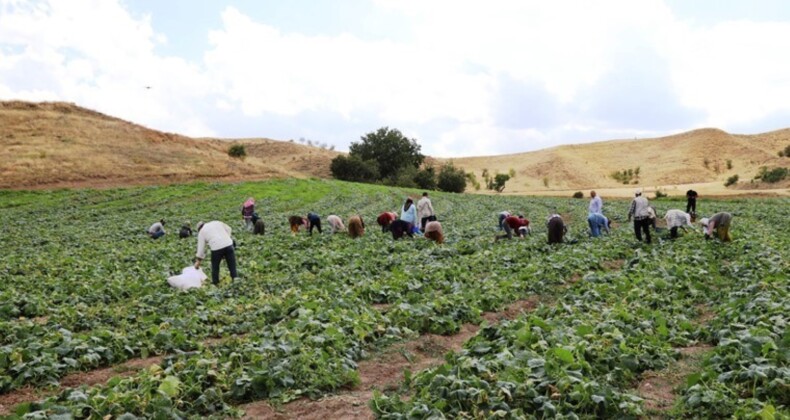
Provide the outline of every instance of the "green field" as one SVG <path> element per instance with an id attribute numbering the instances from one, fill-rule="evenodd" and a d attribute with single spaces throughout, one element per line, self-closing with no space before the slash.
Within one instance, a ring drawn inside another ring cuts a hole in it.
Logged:
<path id="1" fill-rule="evenodd" d="M 417 197 L 420 192 L 343 182 L 286 180 L 259 183 L 186 185 L 105 190 L 0 192 L 0 221 L 3 247 L 0 256 L 0 395 L 31 387 L 52 389 L 64 376 L 154 355 L 166 355 L 158 365 L 90 387 L 64 389 L 40 402 L 19 404 L 14 413 L 31 418 L 122 418 L 225 417 L 241 415 L 243 403 L 266 400 L 278 405 L 302 396 L 318 397 L 358 383 L 357 362 L 422 333 L 453 335 L 467 322 L 484 326 L 459 352 L 447 354 L 444 366 L 409 373 L 399 389 L 381 390 L 369 404 L 381 418 L 471 417 L 536 418 L 625 418 L 646 415 L 710 418 L 788 418 L 790 414 L 790 296 L 790 199 L 748 199 L 699 202 L 700 213 L 733 212 L 733 242 L 704 241 L 699 230 L 672 241 L 661 238 L 650 246 L 636 243 L 630 225 L 624 224 L 607 237 L 586 237 L 586 200 L 432 193 L 433 203 L 445 230 L 446 244 L 438 246 L 420 237 L 395 242 L 374 223 L 379 212 L 399 209 L 407 193 Z M 223 262 L 221 284 L 184 292 L 171 289 L 165 279 L 193 262 L 197 240 L 177 238 L 177 227 L 185 221 L 221 220 L 233 226 L 241 279 L 232 281 Z M 683 347 L 711 345 L 702 358 L 684 373 L 672 411 L 653 413 L 635 391 L 645 372 L 661 372 L 682 358 Z M 286 216 L 310 211 L 325 216 L 361 214 L 369 229 L 358 241 L 343 235 L 290 235 Z M 533 221 L 533 235 L 524 240 L 494 242 L 498 211 L 522 212 Z M 514 301 L 535 297 L 543 303 L 533 311 L 492 326 L 482 321 L 481 313 L 499 311 Z M 547 246 L 544 218 L 554 211 L 569 215 L 571 245 Z M 239 205 L 250 195 L 266 224 L 266 236 L 255 236 L 241 231 Z M 167 220 L 168 235 L 154 242 L 144 234 L 148 226 L 162 217 Z M 623 222 L 628 201 L 606 201 L 605 213 Z M 657 200 L 658 213 L 685 206 L 683 201 Z"/>

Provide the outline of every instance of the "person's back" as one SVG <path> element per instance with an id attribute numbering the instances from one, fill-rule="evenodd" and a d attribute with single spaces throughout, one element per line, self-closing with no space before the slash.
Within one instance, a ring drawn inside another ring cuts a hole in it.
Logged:
<path id="1" fill-rule="evenodd" d="M 443 231 L 441 223 L 438 221 L 429 221 L 425 227 L 425 231 L 424 235 L 427 239 L 432 240 L 439 244 L 443 244 L 444 238 Z"/>
<path id="2" fill-rule="evenodd" d="M 264 235 L 265 233 L 265 222 L 261 219 L 260 218 L 255 221 L 253 230 L 253 234 L 258 235 Z"/>
<path id="3" fill-rule="evenodd" d="M 377 219 L 378 225 L 382 227 L 382 232 L 386 232 L 389 226 L 392 222 L 398 218 L 397 214 L 393 212 L 384 212 L 379 215 Z"/>
<path id="4" fill-rule="evenodd" d="M 566 233 L 567 229 L 562 218 L 559 214 L 552 214 L 548 219 L 547 223 L 548 237 L 548 244 L 558 244 L 563 242 L 563 238 L 565 233 Z"/>
<path id="5" fill-rule="evenodd" d="M 599 213 L 589 213 L 588 216 L 588 224 L 590 228 L 592 238 L 600 236 L 603 231 L 609 232 L 609 223 L 608 219 L 603 214 Z"/>
<path id="6" fill-rule="evenodd" d="M 349 236 L 353 238 L 357 238 L 364 235 L 364 223 L 360 215 L 356 215 L 349 218 L 348 229 Z"/>
<path id="7" fill-rule="evenodd" d="M 342 220 L 339 216 L 332 214 L 327 217 L 327 223 L 329 224 L 330 228 L 332 234 L 345 230 L 345 226 Z"/>
<path id="8" fill-rule="evenodd" d="M 389 230 L 391 231 L 394 240 L 401 239 L 404 235 L 413 236 L 413 224 L 401 219 L 399 219 L 392 222 L 389 226 Z"/>
<path id="9" fill-rule="evenodd" d="M 190 225 L 186 224 L 181 227 L 179 232 L 179 236 L 181 239 L 186 238 L 192 236 L 192 230 Z"/>
<path id="10" fill-rule="evenodd" d="M 164 219 L 159 220 L 161 221 L 155 223 L 150 226 L 147 232 L 152 239 L 157 239 L 165 235 L 164 227 L 165 223 Z"/>

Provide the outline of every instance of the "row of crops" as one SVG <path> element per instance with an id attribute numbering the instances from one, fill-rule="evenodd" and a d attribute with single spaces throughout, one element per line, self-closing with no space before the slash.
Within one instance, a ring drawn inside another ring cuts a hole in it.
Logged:
<path id="1" fill-rule="evenodd" d="M 700 202 L 703 213 L 727 210 L 735 215 L 733 243 L 705 242 L 699 233 L 639 246 L 627 225 L 605 238 L 587 238 L 585 200 L 435 194 L 433 201 L 448 240 L 442 247 L 421 239 L 397 241 L 373 228 L 359 241 L 340 235 L 290 236 L 286 218 L 292 214 L 361 214 L 370 226 L 379 212 L 398 208 L 409 191 L 337 182 L 291 180 L 233 185 L 200 184 L 96 191 L 0 192 L 0 218 L 5 246 L 0 266 L 0 395 L 23 388 L 52 386 L 69 373 L 94 369 L 149 355 L 167 355 L 160 364 L 106 384 L 63 391 L 39 403 L 24 404 L 15 409 L 19 416 L 227 417 L 240 414 L 239 405 L 252 401 L 286 402 L 302 395 L 314 397 L 357 383 L 356 362 L 395 342 L 423 333 L 454 334 L 463 323 L 481 323 L 481 312 L 498 310 L 514 301 L 540 294 L 547 303 L 528 315 L 484 329 L 441 367 L 412 375 L 399 392 L 377 395 L 372 404 L 377 415 L 388 418 L 443 416 L 627 417 L 644 414 L 644 405 L 633 389 L 644 371 L 662 369 L 680 356 L 676 348 L 704 342 L 715 346 L 679 392 L 676 414 L 694 417 L 788 415 L 790 337 L 786 331 L 790 302 L 788 298 L 788 199 Z M 192 262 L 196 239 L 180 240 L 172 233 L 154 242 L 143 234 L 149 223 L 165 217 L 171 230 L 183 221 L 224 220 L 234 227 L 241 280 L 231 281 L 224 270 L 221 285 L 183 292 L 170 289 L 164 280 Z M 493 243 L 498 212 L 505 208 L 524 213 L 536 222 L 533 235 L 524 240 Z M 567 214 L 574 245 L 548 246 L 540 220 L 553 211 Z M 265 237 L 240 232 L 239 204 L 251 195 L 268 226 Z M 611 201 L 605 207 L 610 216 L 624 218 L 628 203 Z M 683 206 L 679 202 L 657 201 L 658 212 Z M 702 311 L 716 314 L 710 321 L 699 322 Z M 386 312 L 373 307 L 377 303 L 391 304 Z"/>

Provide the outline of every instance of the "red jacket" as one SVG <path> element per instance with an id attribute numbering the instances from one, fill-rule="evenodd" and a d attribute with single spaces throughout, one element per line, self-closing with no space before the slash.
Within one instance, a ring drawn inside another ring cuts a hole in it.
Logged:
<path id="1" fill-rule="evenodd" d="M 516 216 L 510 216 L 504 219 L 504 223 L 508 225 L 512 229 L 517 230 L 521 227 L 528 227 L 530 222 L 524 218 L 520 218 Z"/>
<path id="2" fill-rule="evenodd" d="M 381 226 L 385 226 L 390 224 L 392 222 L 398 218 L 397 214 L 390 212 L 385 212 L 381 214 L 380 214 L 377 219 L 377 223 Z"/>

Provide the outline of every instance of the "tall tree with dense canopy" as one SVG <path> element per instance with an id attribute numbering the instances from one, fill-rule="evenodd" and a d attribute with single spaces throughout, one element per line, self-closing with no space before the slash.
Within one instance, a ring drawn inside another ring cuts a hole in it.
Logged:
<path id="1" fill-rule="evenodd" d="M 350 157 L 356 157 L 363 161 L 373 160 L 377 162 L 378 166 L 380 179 L 394 181 L 402 169 L 409 168 L 419 168 L 425 157 L 420 153 L 421 147 L 415 140 L 406 138 L 399 130 L 383 127 L 362 137 L 360 142 L 355 142 L 350 145 Z"/>

